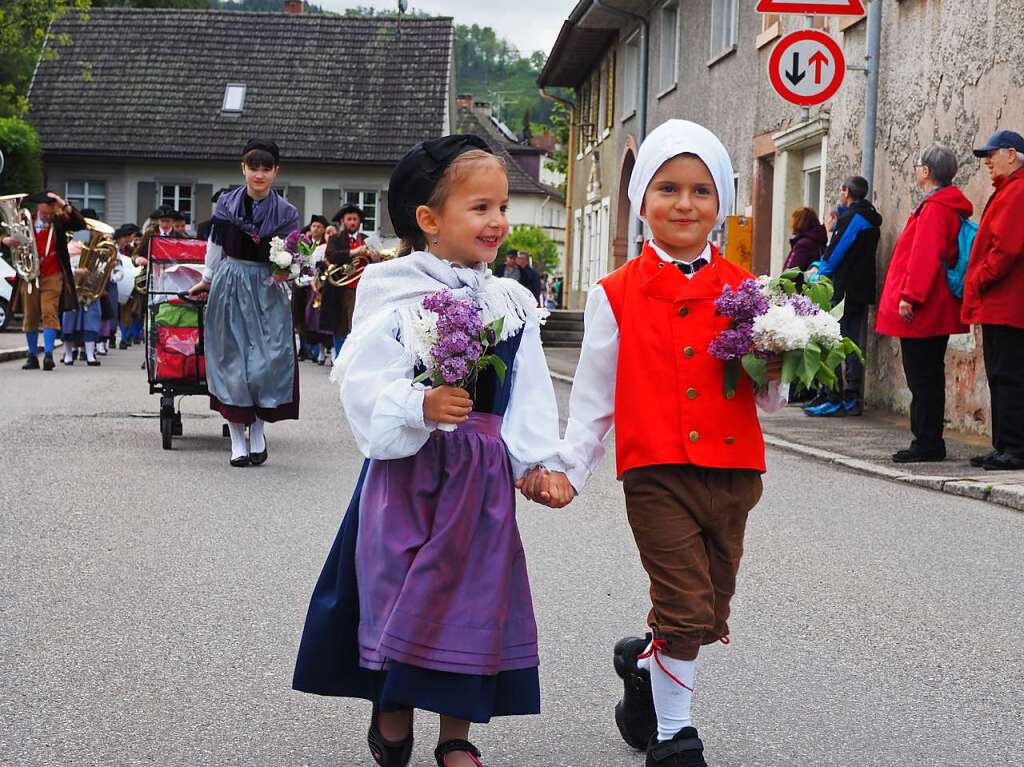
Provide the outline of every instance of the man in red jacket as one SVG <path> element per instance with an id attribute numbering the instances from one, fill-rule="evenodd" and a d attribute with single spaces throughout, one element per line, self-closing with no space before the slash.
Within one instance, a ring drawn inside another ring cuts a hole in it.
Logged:
<path id="1" fill-rule="evenodd" d="M 975 155 L 984 159 L 995 189 L 984 210 L 966 274 L 961 318 L 965 324 L 982 324 L 984 358 L 990 390 L 993 452 L 972 459 L 971 464 L 990 470 L 1024 470 L 1024 303 L 1021 299 L 1024 294 L 1024 138 L 1018 132 L 996 131 L 985 145 L 975 150 Z"/>

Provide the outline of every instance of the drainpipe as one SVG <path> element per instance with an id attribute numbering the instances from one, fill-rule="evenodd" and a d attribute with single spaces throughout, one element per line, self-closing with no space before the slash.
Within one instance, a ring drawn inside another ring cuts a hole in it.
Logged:
<path id="1" fill-rule="evenodd" d="M 868 14 L 867 47 L 866 65 L 867 69 L 867 83 L 865 99 L 865 116 L 862 165 L 861 175 L 867 180 L 873 197 L 874 191 L 873 176 L 874 172 L 877 125 L 877 108 L 880 62 L 881 17 L 882 11 L 881 0 L 869 0 Z"/>
<path id="2" fill-rule="evenodd" d="M 649 22 L 646 17 L 623 9 L 608 5 L 604 0 L 594 0 L 594 7 L 615 15 L 638 22 L 640 26 L 640 54 L 639 69 L 640 91 L 638 99 L 637 119 L 638 129 L 638 145 L 642 144 L 647 134 L 649 71 Z M 642 238 L 642 223 L 631 211 L 628 229 L 628 245 L 627 258 L 631 258 L 639 254 Z"/>
<path id="3" fill-rule="evenodd" d="M 565 243 L 563 247 L 563 302 L 567 302 L 570 288 L 569 282 L 572 235 L 573 212 L 572 201 L 572 194 L 573 172 L 575 161 L 576 106 L 573 101 L 547 92 L 544 87 L 539 87 L 539 94 L 545 99 L 563 104 L 568 111 L 569 119 L 568 144 L 566 148 L 567 154 L 567 166 L 565 192 L 566 204 L 566 214 Z M 564 305 L 557 308 L 566 308 Z"/>

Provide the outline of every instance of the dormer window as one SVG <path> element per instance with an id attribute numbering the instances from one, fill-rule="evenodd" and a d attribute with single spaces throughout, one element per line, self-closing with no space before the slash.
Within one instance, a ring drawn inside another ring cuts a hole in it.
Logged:
<path id="1" fill-rule="evenodd" d="M 246 84 L 227 84 L 225 88 L 222 111 L 226 113 L 239 113 L 243 111 L 246 91 Z"/>

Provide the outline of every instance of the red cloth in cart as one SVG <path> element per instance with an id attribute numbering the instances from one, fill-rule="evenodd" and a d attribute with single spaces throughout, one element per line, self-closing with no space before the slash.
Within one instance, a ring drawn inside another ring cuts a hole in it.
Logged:
<path id="1" fill-rule="evenodd" d="M 177 239 L 161 237 L 154 237 L 150 244 L 150 259 L 157 262 L 204 263 L 207 245 L 206 241 L 193 239 Z"/>
<path id="2" fill-rule="evenodd" d="M 162 326 L 157 328 L 157 342 L 155 352 L 155 378 L 159 380 L 197 382 L 206 378 L 205 357 L 196 354 L 199 337 L 197 328 L 187 328 Z"/>

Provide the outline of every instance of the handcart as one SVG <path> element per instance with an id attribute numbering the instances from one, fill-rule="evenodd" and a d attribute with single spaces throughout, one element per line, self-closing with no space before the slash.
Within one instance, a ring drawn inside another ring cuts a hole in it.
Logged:
<path id="1" fill-rule="evenodd" d="M 176 407 L 176 398 L 191 395 L 208 396 L 204 346 L 204 327 L 205 299 L 194 299 L 187 294 L 188 290 L 201 280 L 205 259 L 206 243 L 202 240 L 153 238 L 150 244 L 145 322 L 146 352 L 146 369 L 151 394 L 160 394 L 160 429 L 163 450 L 171 450 L 174 436 L 182 436 L 183 430 L 180 409 Z"/>

